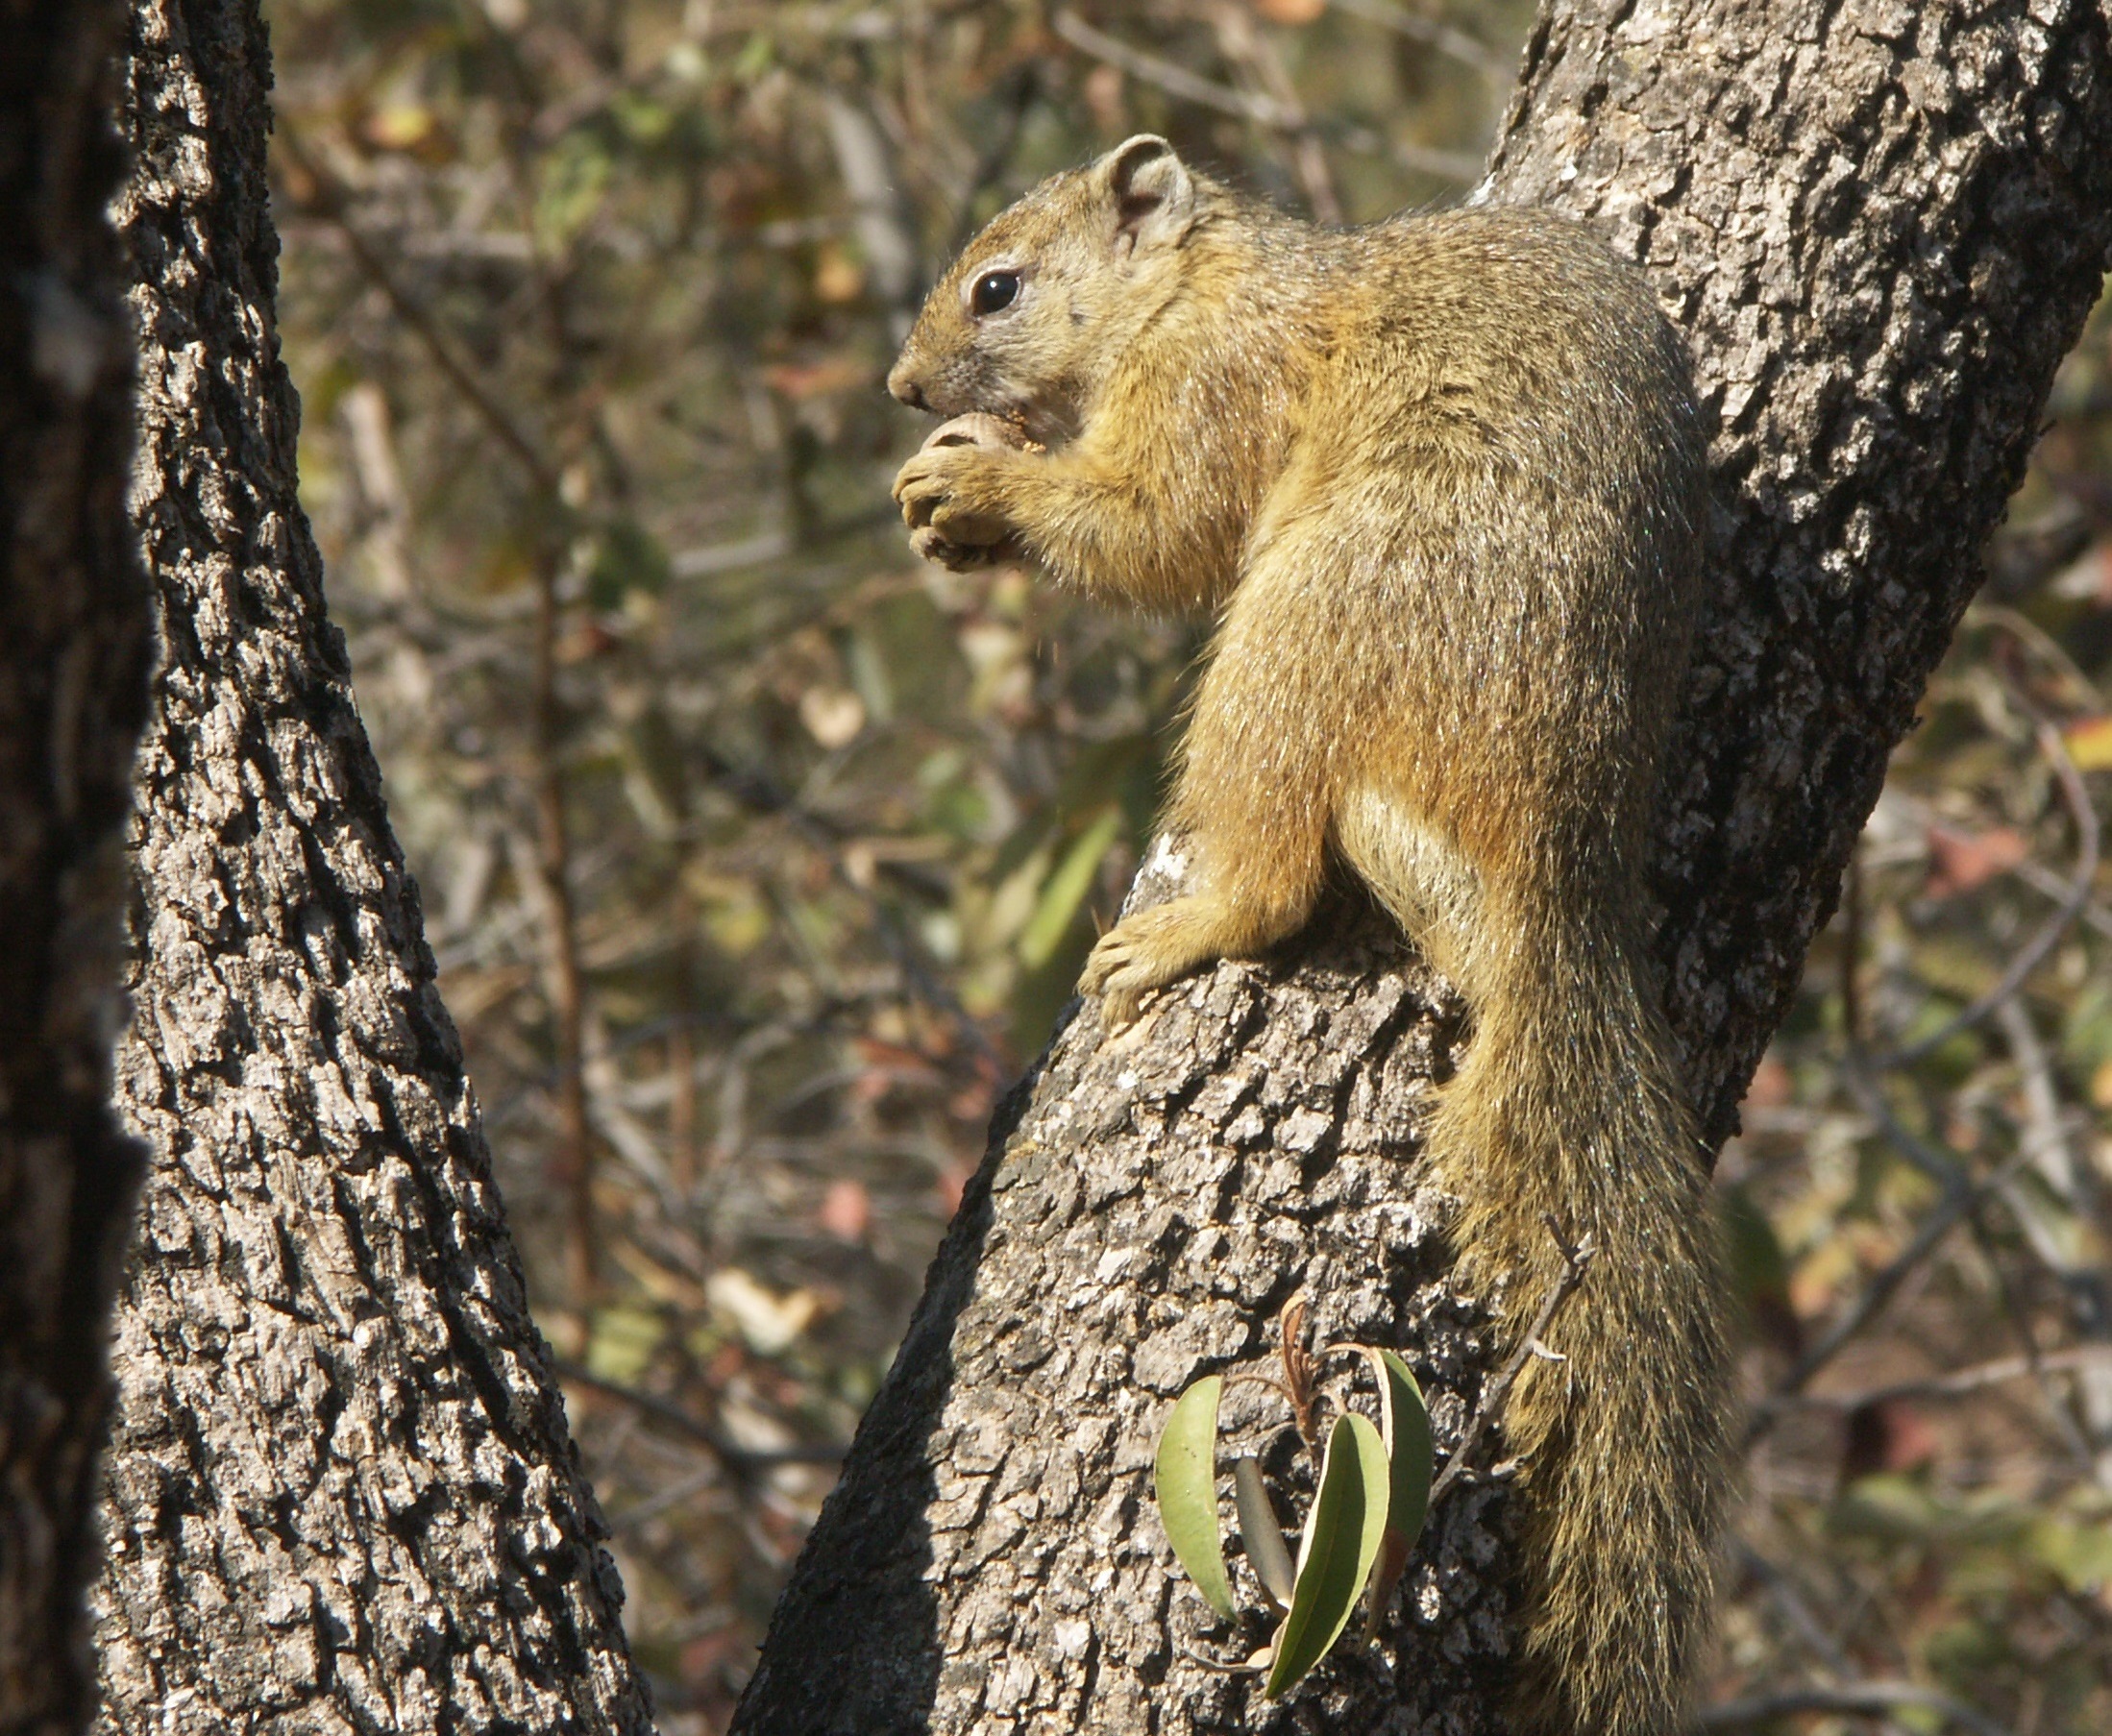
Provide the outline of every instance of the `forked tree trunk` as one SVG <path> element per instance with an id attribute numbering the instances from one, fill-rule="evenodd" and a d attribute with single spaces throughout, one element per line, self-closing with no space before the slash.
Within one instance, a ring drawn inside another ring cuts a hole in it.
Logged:
<path id="1" fill-rule="evenodd" d="M 296 399 L 280 360 L 273 317 L 277 257 L 264 183 L 268 54 L 255 0 L 135 0 L 127 113 L 137 164 L 122 208 L 135 257 L 142 425 L 133 507 L 160 601 L 164 654 L 137 783 L 135 1023 L 120 1054 L 120 1103 L 153 1155 L 113 1353 L 122 1396 L 111 1450 L 99 1632 L 108 1728 L 130 1731 L 646 1731 L 651 1719 L 617 1618 L 621 1596 L 494 1192 L 484 1137 L 349 685 L 343 642 L 325 617 L 318 555 L 295 496 Z"/>
<path id="2" fill-rule="evenodd" d="M 123 0 L 53 7 L 37 0 L 0 0 L 0 1731 L 57 1736 L 86 1727 L 95 1681 L 82 1600 L 92 1570 L 97 1463 L 111 1396 L 103 1343 L 139 1163 L 109 1108 L 109 1044 L 117 1022 L 124 876 L 120 847 L 132 750 L 146 700 L 148 601 L 123 511 L 132 443 L 131 348 L 123 323 L 121 252 L 104 211 L 123 160 L 112 123 L 111 56 L 123 32 Z"/>
<path id="3" fill-rule="evenodd" d="M 2096 0 L 1855 0 L 1821 9 L 1799 0 L 1584 0 L 1543 12 L 1493 160 L 1487 195 L 1568 210 L 1643 263 L 1691 344 L 1716 437 L 1716 570 L 1658 834 L 1667 1001 L 1713 1148 L 1792 990 L 1896 743 L 1979 575 L 1979 548 L 2020 475 L 2053 371 L 2098 293 L 2112 236 L 2112 52 Z M 1436 1391 L 1440 1450 L 1451 1442 L 1491 1366 L 1479 1310 L 1448 1284 L 1438 1204 L 1419 1188 L 1414 1125 L 1457 1030 L 1441 994 L 1370 917 L 1344 910 L 1317 922 L 1281 965 L 1219 966 L 1120 1038 L 1082 1012 L 1004 1111 L 903 1347 L 786 1594 L 735 1727 L 746 1736 L 865 1736 L 919 1731 L 1492 1730 L 1508 1633 L 1501 1485 L 1467 1485 L 1436 1514 L 1385 1646 L 1328 1668 L 1281 1707 L 1264 1704 L 1257 1678 L 1215 1668 L 1203 1606 L 1178 1580 L 1147 1494 L 1154 1438 L 1172 1395 L 1208 1366 L 1264 1357 L 1286 1299 L 1309 1297 L 1318 1336 L 1401 1345 Z"/>

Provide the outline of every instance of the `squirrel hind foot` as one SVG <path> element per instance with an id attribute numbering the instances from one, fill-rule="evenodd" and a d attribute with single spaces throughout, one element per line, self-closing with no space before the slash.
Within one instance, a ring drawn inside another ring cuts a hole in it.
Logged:
<path id="1" fill-rule="evenodd" d="M 1123 918 L 1096 942 L 1080 976 L 1081 990 L 1104 996 L 1104 1016 L 1111 1027 L 1125 1025 L 1135 1020 L 1144 995 L 1213 963 L 1231 950 L 1224 914 L 1211 900 L 1189 894 Z"/>
<path id="2" fill-rule="evenodd" d="M 1080 976 L 1081 990 L 1104 996 L 1104 1016 L 1112 1028 L 1134 1021 L 1144 995 L 1226 958 L 1251 958 L 1300 926 L 1302 913 L 1266 931 L 1220 898 L 1191 892 L 1124 917 L 1096 942 Z"/>

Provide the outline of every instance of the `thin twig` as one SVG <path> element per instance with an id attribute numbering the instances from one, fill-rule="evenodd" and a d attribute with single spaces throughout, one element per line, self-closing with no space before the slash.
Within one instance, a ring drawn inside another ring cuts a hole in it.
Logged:
<path id="1" fill-rule="evenodd" d="M 1441 19 L 1431 17 L 1389 0 L 1330 0 L 1335 9 L 1392 30 L 1428 46 L 1480 74 L 1499 90 L 1508 90 L 1517 74 L 1514 60 L 1508 60 L 1466 33 Z"/>
<path id="2" fill-rule="evenodd" d="M 1588 1237 L 1573 1246 L 1565 1240 L 1551 1218 L 1547 1226 L 1564 1259 L 1564 1270 L 1549 1291 L 1538 1311 L 1506 1366 L 1484 1395 L 1460 1442 L 1429 1490 L 1428 1507 L 1434 1509 L 1442 1496 L 1463 1473 L 1472 1449 L 1499 1412 L 1530 1358 L 1546 1351 L 1540 1339 L 1563 1304 L 1581 1284 L 1597 1251 Z"/>
<path id="3" fill-rule="evenodd" d="M 1864 923 L 1864 911 L 1860 847 L 1853 848 L 1844 876 L 1840 981 L 1843 1030 L 1851 1049 L 1860 1049 L 1864 1039 L 1864 1019 L 1859 969 Z"/>
<path id="4" fill-rule="evenodd" d="M 1738 1564 L 1771 1595 L 1788 1625 L 1805 1647 L 1833 1673 L 1850 1674 L 1850 1661 L 1835 1638 L 1830 1633 L 1812 1610 L 1788 1571 L 1741 1539 L 1734 1544 Z"/>
<path id="5" fill-rule="evenodd" d="M 1955 1035 L 1976 1025 L 2011 998 L 2078 919 L 2091 901 L 2100 861 L 2100 839 L 2099 819 L 2084 783 L 2057 729 L 2049 721 L 2036 723 L 2037 742 L 2051 766 L 2078 834 L 2076 865 L 2068 888 L 2051 918 L 2013 959 L 1996 985 L 1928 1036 L 1874 1060 L 1871 1065 L 1886 1070 L 1906 1065 L 1930 1054 Z"/>
<path id="6" fill-rule="evenodd" d="M 745 1477 L 785 1465 L 841 1463 L 848 1449 L 840 1445 L 800 1445 L 773 1449 L 749 1449 L 731 1442 L 717 1429 L 670 1401 L 591 1373 L 583 1364 L 565 1358 L 553 1358 L 553 1367 L 560 1380 L 620 1401 L 648 1417 L 667 1425 L 713 1454 L 732 1473 Z"/>
<path id="7" fill-rule="evenodd" d="M 1785 1402 L 1798 1408 L 1847 1411 L 1896 1402 L 1929 1402 L 1963 1397 L 1989 1387 L 2040 1374 L 2112 1368 L 2112 1345 L 2086 1345 L 2031 1357 L 2018 1356 L 1995 1359 L 1948 1374 L 1843 1393 L 1795 1394 Z"/>
<path id="8" fill-rule="evenodd" d="M 2088 1161 L 2063 1110 L 2051 1061 L 2026 1008 L 2013 1000 L 2001 1006 L 1997 1015 L 2022 1077 L 2026 1137 L 2023 1144 L 2043 1186 L 2071 1219 L 2089 1220 L 2093 1206 Z M 2030 1190 L 2012 1183 L 2004 1196 L 2033 1256 L 2062 1287 L 2072 1317 L 2084 1335 L 2111 1351 L 2102 1303 L 2103 1275 L 2090 1255 L 2073 1250 L 2049 1217 L 2046 1204 Z M 2112 1434 L 2112 1420 L 2102 1400 L 2104 1382 L 2085 1380 L 2071 1383 L 2066 1394 L 2045 1376 L 2045 1359 L 2026 1322 L 2020 1316 L 2017 1331 L 2048 1406 L 2083 1474 L 2102 1483 L 2107 1480 L 2105 1447 Z"/>
<path id="9" fill-rule="evenodd" d="M 579 951 L 571 840 L 563 771 L 563 709 L 556 686 L 556 648 L 560 609 L 555 550 L 545 548 L 536 560 L 537 607 L 533 631 L 532 726 L 533 790 L 537 827 L 536 863 L 548 910 L 550 985 L 557 1095 L 557 1142 L 551 1169 L 568 1196 L 567 1251 L 574 1305 L 584 1309 L 597 1292 L 599 1281 L 594 1194 L 595 1151 L 584 1064 L 585 985 Z"/>
<path id="10" fill-rule="evenodd" d="M 1945 1181 L 1945 1197 L 1924 1221 L 1904 1250 L 1875 1276 L 1853 1306 L 1803 1355 L 1767 1398 L 1755 1406 L 1742 1444 L 1750 1452 L 1796 1403 L 1805 1385 L 1887 1305 L 1903 1282 L 1957 1226 L 2003 1184 L 2029 1156 L 2019 1152 L 1987 1177 L 1973 1182 L 1957 1160 L 1932 1150 L 1900 1122 L 1882 1096 L 1852 1061 L 1846 1075 L 1881 1130 L 1924 1172 Z"/>
<path id="11" fill-rule="evenodd" d="M 2013 607 L 1988 600 L 1984 596 L 1970 605 L 1962 625 L 1963 630 L 1991 627 L 2003 631 L 2052 665 L 2081 705 L 2094 713 L 2106 710 L 2106 696 L 2053 636 L 2027 616 Z M 2085 533 L 2082 547 L 2088 548 L 2088 520 L 2078 509 L 2074 516 Z"/>
<path id="12" fill-rule="evenodd" d="M 610 1535 L 615 1538 L 633 1530 L 671 1509 L 681 1505 L 706 1491 L 724 1475 L 724 1468 L 714 1461 L 661 1486 L 630 1507 L 606 1514 Z"/>
<path id="13" fill-rule="evenodd" d="M 821 99 L 825 126 L 842 183 L 851 205 L 854 233 L 864 254 L 872 284 L 886 312 L 893 343 L 898 344 L 907 336 L 921 299 L 919 250 L 915 219 L 899 187 L 900 176 L 884 132 L 866 108 L 833 86 L 823 91 Z"/>
<path id="14" fill-rule="evenodd" d="M 1081 51 L 1177 98 L 1293 136 L 1313 127 L 1301 109 L 1290 108 L 1265 95 L 1238 91 L 1101 32 L 1067 9 L 1057 12 L 1050 21 L 1053 32 Z M 1363 154 L 1389 154 L 1403 166 L 1463 185 L 1473 185 L 1482 176 L 1481 160 L 1461 153 L 1413 144 L 1389 142 L 1367 128 L 1333 125 L 1323 131 L 1342 147 Z"/>
<path id="15" fill-rule="evenodd" d="M 1320 137 L 1275 48 L 1257 27 L 1254 14 L 1247 5 L 1222 0 L 1209 13 L 1226 58 L 1244 67 L 1284 113 L 1293 163 L 1314 218 L 1321 224 L 1338 227 L 1345 219 Z"/>
<path id="16" fill-rule="evenodd" d="M 2078 1149 L 2075 1131 L 2063 1113 L 2059 1091 L 2047 1052 L 2026 1009 L 2012 1001 L 2000 1008 L 1997 1017 L 2022 1078 L 2026 1138 L 2024 1143 L 2042 1181 L 2069 1213 L 2087 1217 L 2090 1209 L 2081 1183 L 2089 1162 Z M 2066 1284 L 2077 1277 L 2077 1263 L 2061 1249 L 2037 1213 L 2026 1209 L 2011 1195 L 2026 1237 L 2042 1263 Z"/>
<path id="17" fill-rule="evenodd" d="M 959 252 L 972 236 L 977 226 L 975 205 L 980 196 L 996 183 L 1012 157 L 1028 115 L 1042 92 L 1042 76 L 1038 64 L 1030 60 L 1018 65 L 997 86 L 1002 101 L 997 123 L 989 130 L 973 164 L 952 198 L 956 215 L 948 228 L 948 255 Z"/>
<path id="18" fill-rule="evenodd" d="M 338 231 L 355 261 L 497 438 L 523 466 L 536 491 L 553 498 L 558 490 L 558 473 L 538 445 L 482 383 L 423 305 L 400 285 L 371 243 L 347 216 L 348 191 L 321 163 L 307 152 L 298 135 L 281 114 L 276 129 L 284 153 L 316 188 L 307 208 Z"/>
<path id="19" fill-rule="evenodd" d="M 2034 861 L 2026 860 L 2008 869 L 2009 874 L 2041 894 L 2058 901 L 2070 895 L 2070 886 L 2059 875 Z M 2108 937 L 2112 937 L 2112 909 L 2094 899 L 2084 909 L 2082 919 L 2086 924 Z"/>
<path id="20" fill-rule="evenodd" d="M 1947 1149 L 1941 1149 L 1921 1137 L 1901 1121 L 1876 1081 L 1868 1056 L 1851 1041 L 1843 1060 L 1842 1078 L 1852 1096 L 1912 1167 L 1947 1190 L 1968 1186 L 1971 1174 L 1964 1161 Z"/>
<path id="21" fill-rule="evenodd" d="M 2004 1727 L 1969 1705 L 1940 1692 L 1905 1682 L 1867 1681 L 1834 1686 L 1816 1684 L 1719 1703 L 1701 1712 L 1699 1723 L 1705 1729 L 1734 1728 L 1765 1724 L 1801 1713 L 1829 1713 L 1879 1719 L 1901 1708 L 1925 1709 L 1977 1736 L 2009 1736 Z"/>
<path id="22" fill-rule="evenodd" d="M 1302 114 L 1263 94 L 1240 92 L 1194 73 L 1174 62 L 1130 45 L 1095 28 L 1068 9 L 1061 9 L 1050 19 L 1053 32 L 1088 55 L 1180 99 L 1274 130 L 1295 132 L 1306 124 Z"/>
<path id="23" fill-rule="evenodd" d="M 783 558 L 792 551 L 794 545 L 790 533 L 780 526 L 732 541 L 674 551 L 668 563 L 674 576 L 681 578 L 703 577 L 761 565 Z"/>

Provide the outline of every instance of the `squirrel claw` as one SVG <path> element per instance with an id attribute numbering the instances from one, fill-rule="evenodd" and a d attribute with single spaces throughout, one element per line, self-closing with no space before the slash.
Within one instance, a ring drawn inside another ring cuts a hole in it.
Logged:
<path id="1" fill-rule="evenodd" d="M 1110 1028 L 1120 1028 L 1136 1020 L 1144 995 L 1174 981 L 1218 955 L 1214 948 L 1196 943 L 1194 899 L 1181 898 L 1121 920 L 1096 942 L 1080 976 L 1081 990 L 1103 995 L 1103 1017 Z"/>
<path id="2" fill-rule="evenodd" d="M 990 448 L 961 441 L 939 446 L 928 444 L 900 468 L 892 490 L 911 533 L 912 549 L 921 557 L 957 571 L 1017 556 L 1018 545 L 1010 524 L 991 501 L 990 477 L 981 476 L 982 487 L 972 486 L 980 467 L 988 466 Z"/>
<path id="3" fill-rule="evenodd" d="M 910 542 L 912 551 L 921 558 L 954 572 L 968 572 L 989 567 L 1018 556 L 1010 539 L 993 544 L 972 544 L 958 542 L 928 526 L 912 531 Z"/>
<path id="4" fill-rule="evenodd" d="M 1102 995 L 1102 1019 L 1104 1027 L 1110 1032 L 1120 1032 L 1135 1024 L 1142 1013 L 1143 990 L 1107 990 Z"/>

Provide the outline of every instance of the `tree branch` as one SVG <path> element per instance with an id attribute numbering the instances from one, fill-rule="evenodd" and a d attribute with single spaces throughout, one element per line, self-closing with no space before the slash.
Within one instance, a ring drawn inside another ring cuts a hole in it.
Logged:
<path id="1" fill-rule="evenodd" d="M 1791 0 L 1591 0 L 1544 10 L 1481 197 L 1549 205 L 1584 220 L 1643 265 L 1689 340 L 1716 435 L 1713 582 L 1661 812 L 1656 870 L 1668 1010 L 1710 1142 L 1723 1139 L 1924 686 L 1979 575 L 1979 548 L 2023 467 L 2053 371 L 2097 295 L 2112 236 L 2112 64 L 2102 10 L 2082 0 L 1887 9 L 1860 0 L 1815 13 Z M 1201 1366 L 1253 1358 L 1286 1296 L 1310 1295 L 1318 1337 L 1402 1346 L 1439 1410 L 1486 1383 L 1493 1358 L 1476 1304 L 1448 1282 L 1444 1203 L 1420 1186 L 1416 1124 L 1460 1039 L 1460 1008 L 1371 913 L 1338 902 L 1268 965 L 1226 964 L 1169 990 L 1125 1033 L 1078 1009 L 996 1119 L 988 1157 L 933 1266 L 926 1295 L 783 1600 L 735 1727 L 749 1736 L 856 1728 L 994 1732 L 1064 1724 L 1183 1736 L 1272 1717 L 1345 1730 L 1436 1726 L 1485 1736 L 1508 1669 L 1502 1487 L 1459 1488 L 1420 1545 L 1428 1601 L 1387 1629 L 1387 1661 L 1322 1669 L 1289 1711 L 1265 1713 L 1251 1683 L 1192 1662 L 1215 1649 L 1199 1601 L 1168 1595 L 1172 1561 L 1142 1493 L 1164 1407 Z M 1161 847 L 1132 895 L 1155 899 L 1179 881 L 1179 858 Z"/>
<path id="2" fill-rule="evenodd" d="M 115 1335 L 120 1403 L 108 1458 L 104 1570 L 96 1600 L 105 1730 L 310 1728 L 419 1730 L 512 1728 L 645 1736 L 651 1711 L 618 1619 L 622 1597 L 492 1184 L 489 1149 L 350 686 L 343 643 L 324 610 L 321 561 L 295 492 L 298 406 L 277 348 L 275 252 L 265 181 L 268 56 L 256 0 L 135 0 L 126 116 L 136 169 L 121 199 L 140 348 L 140 418 L 131 509 L 160 607 L 162 660 L 136 781 L 134 841 L 139 928 L 117 1094 L 153 1156 Z"/>
<path id="3" fill-rule="evenodd" d="M 1460 1441 L 1432 1484 L 1426 1501 L 1432 1508 L 1465 1472 L 1470 1452 L 1490 1423 L 1502 1415 L 1504 1404 L 1521 1373 L 1534 1357 L 1556 1355 L 1542 1339 L 1561 1307 L 1584 1281 L 1596 1251 L 1587 1240 L 1580 1245 L 1560 1244 L 1565 1263 L 1561 1278 L 1549 1292 L 1521 1342 L 1483 1397 Z M 1550 1235 L 1557 1235 L 1556 1226 L 1549 1224 Z"/>

